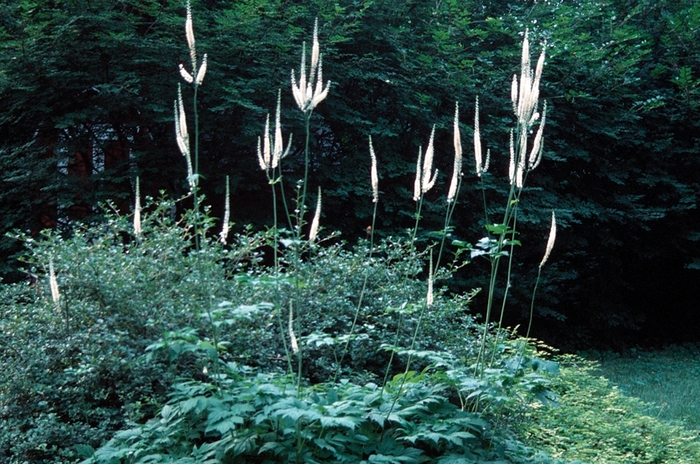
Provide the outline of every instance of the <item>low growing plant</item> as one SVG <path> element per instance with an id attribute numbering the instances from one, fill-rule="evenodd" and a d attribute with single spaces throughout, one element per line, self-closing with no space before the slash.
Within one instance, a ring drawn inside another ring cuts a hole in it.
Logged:
<path id="1" fill-rule="evenodd" d="M 594 363 L 575 356 L 561 357 L 561 375 L 552 378 L 552 389 L 558 396 L 549 406 L 536 401 L 527 409 L 520 428 L 520 436 L 552 456 L 563 459 L 576 459 L 593 464 L 616 464 L 620 463 L 641 464 L 668 463 L 688 464 L 700 462 L 700 440 L 697 432 L 664 422 L 647 414 L 648 407 L 635 398 L 626 396 L 606 379 L 596 375 L 597 367 Z"/>

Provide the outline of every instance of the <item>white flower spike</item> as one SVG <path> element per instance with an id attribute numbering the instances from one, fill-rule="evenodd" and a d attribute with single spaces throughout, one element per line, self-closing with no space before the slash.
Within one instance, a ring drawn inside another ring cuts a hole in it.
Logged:
<path id="1" fill-rule="evenodd" d="M 292 70 L 291 75 L 292 91 L 296 102 L 300 109 L 305 113 L 310 113 L 322 101 L 327 97 L 331 83 L 329 80 L 324 87 L 322 73 L 322 57 L 318 40 L 318 21 L 316 20 L 314 28 L 311 63 L 308 83 L 306 72 L 306 49 L 303 45 L 298 86 L 296 80 L 294 70 Z M 313 86 L 314 79 L 316 79 L 315 90 Z"/>
<path id="2" fill-rule="evenodd" d="M 182 154 L 186 159 L 188 174 L 188 181 L 191 188 L 194 188 L 195 184 L 193 172 L 193 167 L 191 157 L 189 138 L 186 121 L 186 115 L 184 110 L 184 106 L 182 98 L 181 88 L 178 86 L 178 98 L 174 103 L 174 113 L 176 137 L 177 144 Z"/>
<path id="3" fill-rule="evenodd" d="M 222 229 L 220 233 L 220 242 L 226 244 L 228 235 L 230 228 L 230 197 L 229 176 L 226 176 L 225 202 L 225 206 L 224 217 L 222 223 Z"/>
<path id="4" fill-rule="evenodd" d="M 436 181 L 438 172 L 437 169 L 433 172 L 434 144 L 434 138 L 435 126 L 433 126 L 428 146 L 425 153 L 423 161 L 423 165 L 421 185 L 421 192 L 425 193 L 433 187 Z"/>
<path id="5" fill-rule="evenodd" d="M 418 201 L 421 195 L 421 179 L 422 171 L 421 173 L 422 151 L 422 147 L 419 147 L 419 154 L 417 159 L 416 168 L 416 173 L 414 183 L 414 189 L 413 200 Z"/>
<path id="6" fill-rule="evenodd" d="M 476 174 L 480 177 L 485 170 L 483 166 L 482 150 L 480 137 L 479 114 L 479 101 L 477 96 L 475 107 L 475 115 L 474 138 L 474 151 L 476 167 Z"/>
<path id="7" fill-rule="evenodd" d="M 135 198 L 134 215 L 133 222 L 134 234 L 136 237 L 140 236 L 142 232 L 141 221 L 141 212 L 140 189 L 140 185 L 139 178 L 137 175 L 135 185 Z"/>
<path id="8" fill-rule="evenodd" d="M 378 202 L 379 196 L 379 188 L 378 186 L 379 182 L 378 178 L 377 161 L 375 153 L 373 148 L 371 136 L 369 136 L 369 143 L 371 162 L 371 185 L 374 203 Z"/>
<path id="9" fill-rule="evenodd" d="M 453 126 L 454 141 L 454 146 L 455 154 L 453 168 L 453 173 L 447 197 L 447 202 L 450 203 L 455 199 L 460 178 L 462 174 L 462 152 L 461 137 L 459 127 L 459 107 L 457 101 L 455 109 L 455 114 Z"/>
<path id="10" fill-rule="evenodd" d="M 197 86 L 201 85 L 205 76 L 207 67 L 207 55 L 205 54 L 201 65 L 198 70 L 195 41 L 190 1 L 188 0 L 186 7 L 186 16 L 185 29 L 186 39 L 189 51 L 192 69 L 192 73 L 186 70 L 183 64 L 179 64 L 179 71 L 184 80 L 188 83 L 193 83 Z M 193 76 L 196 70 L 196 77 Z"/>
<path id="11" fill-rule="evenodd" d="M 321 187 L 318 187 L 318 193 L 317 204 L 315 214 L 313 219 L 311 225 L 309 236 L 309 241 L 313 243 L 316 240 L 318 232 L 320 219 L 321 209 L 321 202 L 322 198 L 321 193 Z"/>
<path id="12" fill-rule="evenodd" d="M 414 201 L 418 201 L 422 195 L 431 189 L 434 185 L 436 181 L 438 173 L 437 168 L 433 173 L 434 139 L 435 126 L 433 126 L 428 146 L 423 157 L 422 154 L 422 148 L 419 149 L 419 154 L 416 167 L 416 177 L 414 183 Z M 421 165 L 421 159 L 422 161 L 422 168 Z"/>
<path id="13" fill-rule="evenodd" d="M 552 215 L 551 224 L 549 236 L 544 257 L 539 265 L 539 268 L 542 268 L 547 261 L 550 255 L 554 245 L 556 237 L 556 218 L 553 210 Z"/>
<path id="14" fill-rule="evenodd" d="M 60 312 L 60 294 L 53 262 L 52 259 L 49 263 L 49 274 L 50 288 L 53 301 L 56 307 L 56 310 Z"/>
<path id="15" fill-rule="evenodd" d="M 288 154 L 291 148 L 291 134 L 289 140 L 288 145 L 286 150 L 284 150 L 282 133 L 281 128 L 281 92 L 278 90 L 278 97 L 275 121 L 274 140 L 271 139 L 270 132 L 270 118 L 268 113 L 263 137 L 262 150 L 260 138 L 258 138 L 258 156 L 259 164 L 262 170 L 268 171 L 277 167 L 280 160 Z"/>

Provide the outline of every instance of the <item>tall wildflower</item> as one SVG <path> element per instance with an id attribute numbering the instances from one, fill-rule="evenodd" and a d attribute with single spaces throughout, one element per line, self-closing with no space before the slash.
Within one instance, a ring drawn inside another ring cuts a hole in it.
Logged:
<path id="1" fill-rule="evenodd" d="M 433 126 L 428 146 L 422 159 L 422 169 L 421 166 L 421 155 L 420 150 L 417 163 L 416 178 L 414 185 L 414 201 L 418 201 L 418 200 L 422 194 L 430 190 L 434 185 L 437 178 L 438 170 L 433 171 L 434 143 L 434 138 L 435 126 Z"/>
<path id="2" fill-rule="evenodd" d="M 480 136 L 479 113 L 479 101 L 477 95 L 475 106 L 475 114 L 474 137 L 474 152 L 476 168 L 476 172 L 479 177 L 485 170 L 483 169 L 482 152 Z"/>
<path id="3" fill-rule="evenodd" d="M 299 347 L 297 338 L 294 331 L 294 322 L 292 306 L 290 305 L 289 315 L 288 330 L 292 352 L 296 355 L 299 351 Z"/>
<path id="4" fill-rule="evenodd" d="M 230 196 L 229 177 L 227 174 L 226 178 L 225 199 L 225 206 L 224 215 L 222 223 L 222 229 L 220 233 L 220 239 L 219 239 L 221 243 L 226 243 L 230 227 Z"/>
<path id="5" fill-rule="evenodd" d="M 547 261 L 550 255 L 554 245 L 556 237 L 556 218 L 553 210 L 551 221 L 550 231 L 545 253 L 539 267 L 541 269 Z"/>
<path id="6" fill-rule="evenodd" d="M 447 197 L 447 202 L 450 203 L 455 199 L 460 178 L 462 174 L 461 172 L 462 168 L 462 149 L 459 125 L 459 107 L 457 101 L 455 109 L 455 114 L 453 128 L 454 139 L 453 140 L 455 153 L 453 167 L 453 173 Z"/>
<path id="7" fill-rule="evenodd" d="M 434 301 L 434 288 L 433 290 L 434 282 L 434 276 L 433 257 L 431 252 L 429 265 L 428 288 L 426 299 L 426 305 L 429 307 L 433 305 Z"/>
<path id="8" fill-rule="evenodd" d="M 512 128 L 510 131 L 510 135 L 509 152 L 510 156 L 509 169 L 509 177 L 511 186 L 515 181 L 516 160 L 515 156 L 514 137 L 514 132 Z"/>
<path id="9" fill-rule="evenodd" d="M 292 91 L 296 102 L 300 109 L 305 113 L 309 113 L 322 101 L 327 97 L 330 86 L 330 81 L 327 82 L 324 89 L 322 73 L 322 57 L 318 40 L 318 22 L 316 18 L 314 29 L 311 61 L 309 71 L 308 82 L 306 71 L 306 48 L 304 43 L 302 50 L 302 54 L 299 81 L 297 85 L 294 70 L 292 70 L 291 75 Z M 312 83 L 316 79 L 315 87 Z"/>
<path id="10" fill-rule="evenodd" d="M 544 47 L 533 71 L 531 64 L 528 32 L 526 31 L 523 40 L 520 79 L 514 74 L 511 87 L 511 97 L 514 113 L 517 119 L 517 138 L 518 152 L 514 153 L 515 149 L 511 148 L 510 182 L 518 188 L 523 188 L 525 173 L 537 167 L 541 159 L 542 149 L 542 136 L 546 114 L 546 102 L 543 107 L 542 116 L 538 111 L 539 86 L 545 59 Z M 539 120 L 541 121 L 528 157 L 528 136 L 532 127 Z M 514 143 L 512 133 L 511 138 L 511 147 Z"/>
<path id="11" fill-rule="evenodd" d="M 321 187 L 319 187 L 318 190 L 317 204 L 315 213 L 311 224 L 309 236 L 309 241 L 313 243 L 316 239 L 318 231 L 320 219 L 322 195 L 321 194 Z"/>
<path id="12" fill-rule="evenodd" d="M 51 259 L 49 262 L 49 280 L 52 299 L 55 305 L 57 311 L 60 311 L 60 294 L 53 262 Z"/>
<path id="13" fill-rule="evenodd" d="M 191 188 L 195 188 L 195 181 L 191 156 L 190 143 L 190 138 L 188 132 L 184 107 L 182 96 L 181 87 L 178 85 L 178 98 L 174 103 L 174 108 L 176 140 L 179 148 L 186 160 L 188 173 L 188 182 Z"/>
<path id="14" fill-rule="evenodd" d="M 278 90 L 278 98 L 276 110 L 274 136 L 273 140 L 270 135 L 270 119 L 268 114 L 262 141 L 262 149 L 261 146 L 261 139 L 258 137 L 258 158 L 261 169 L 266 171 L 273 170 L 278 166 L 280 160 L 288 154 L 291 148 L 291 134 L 286 151 L 284 150 L 280 119 L 281 107 L 281 95 Z"/>
<path id="15" fill-rule="evenodd" d="M 205 76 L 207 67 L 207 55 L 203 55 L 202 63 L 198 67 L 198 63 L 196 51 L 190 2 L 188 0 L 185 27 L 186 38 L 190 55 L 192 69 L 192 73 L 188 72 L 185 68 L 183 64 L 179 64 L 179 71 L 184 80 L 189 83 L 193 83 L 197 86 L 201 85 Z"/>
<path id="16" fill-rule="evenodd" d="M 378 176 L 377 161 L 375 153 L 373 148 L 371 136 L 369 136 L 369 145 L 371 161 L 371 171 L 370 175 L 371 179 L 371 185 L 374 203 L 378 202 L 379 194 L 379 183 Z"/>
<path id="17" fill-rule="evenodd" d="M 136 177 L 135 194 L 134 216 L 133 220 L 134 236 L 140 236 L 142 231 L 141 222 L 141 208 L 140 191 L 140 187 L 139 176 Z"/>
<path id="18" fill-rule="evenodd" d="M 421 167 L 422 159 L 422 147 L 419 147 L 419 152 L 416 165 L 416 170 L 414 184 L 413 200 L 417 202 L 421 195 L 421 181 L 422 171 Z"/>

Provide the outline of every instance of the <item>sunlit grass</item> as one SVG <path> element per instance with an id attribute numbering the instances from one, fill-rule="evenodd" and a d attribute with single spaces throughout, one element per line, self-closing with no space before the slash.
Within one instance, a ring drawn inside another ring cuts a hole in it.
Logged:
<path id="1" fill-rule="evenodd" d="M 700 346 L 674 346 L 656 351 L 636 351 L 623 356 L 606 353 L 602 358 L 601 373 L 627 394 L 637 397 L 650 404 L 648 413 L 664 420 L 678 420 L 693 428 L 700 429 Z"/>

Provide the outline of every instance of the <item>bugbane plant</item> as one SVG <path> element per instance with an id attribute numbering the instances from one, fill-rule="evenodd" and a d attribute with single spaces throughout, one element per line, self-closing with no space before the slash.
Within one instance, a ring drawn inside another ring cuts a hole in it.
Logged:
<path id="1" fill-rule="evenodd" d="M 134 234 L 136 237 L 140 236 L 142 232 L 141 219 L 141 208 L 140 189 L 140 185 L 139 178 L 137 175 L 135 183 L 135 198 L 134 213 L 133 224 Z"/>
<path id="2" fill-rule="evenodd" d="M 330 80 L 324 86 L 322 72 L 322 56 L 318 39 L 318 21 L 316 18 L 314 26 L 311 61 L 307 80 L 306 61 L 306 47 L 304 42 L 302 49 L 299 83 L 297 83 L 294 70 L 291 71 L 291 82 L 292 92 L 299 109 L 304 113 L 306 133 L 304 155 L 304 176 L 301 182 L 301 193 L 298 200 L 296 224 L 297 230 L 297 238 L 301 237 L 301 227 L 303 226 L 306 203 L 307 186 L 310 160 L 309 146 L 310 142 L 310 121 L 313 111 L 319 103 L 327 97 L 330 87 Z M 313 85 L 314 79 L 317 83 Z"/>
<path id="3" fill-rule="evenodd" d="M 372 191 L 373 203 L 377 203 L 379 199 L 379 181 L 377 165 L 377 160 L 372 143 L 371 135 L 369 138 L 369 147 L 371 162 L 370 175 L 370 179 Z"/>
<path id="4" fill-rule="evenodd" d="M 175 105 L 175 124 L 177 144 L 187 163 L 187 179 L 194 202 L 194 235 L 196 248 L 200 249 L 200 238 L 199 209 L 198 189 L 199 175 L 199 121 L 197 99 L 199 88 L 202 84 L 207 70 L 207 53 L 203 57 L 201 63 L 198 61 L 190 1 L 188 0 L 186 6 L 185 36 L 191 62 L 192 72 L 187 71 L 183 64 L 179 64 L 179 71 L 182 78 L 193 87 L 193 99 L 194 141 L 192 145 L 187 131 L 186 116 L 182 95 L 181 87 L 178 85 L 178 95 Z"/>
<path id="5" fill-rule="evenodd" d="M 557 228 L 555 212 L 552 211 L 550 230 L 544 255 L 538 267 L 538 272 L 531 300 L 530 314 L 527 331 L 525 336 L 526 340 L 529 336 L 531 330 L 534 311 L 534 304 L 537 288 L 540 280 L 542 269 L 549 258 L 555 244 Z"/>
<path id="6" fill-rule="evenodd" d="M 456 102 L 455 110 L 455 114 L 453 126 L 454 160 L 453 165 L 453 172 L 447 196 L 447 202 L 450 203 L 454 201 L 457 194 L 458 186 L 462 176 L 462 152 L 461 137 L 459 127 L 459 106 Z"/>
<path id="7" fill-rule="evenodd" d="M 219 239 L 221 243 L 226 243 L 228 238 L 228 234 L 230 229 L 230 187 L 229 176 L 226 176 L 225 197 L 224 216 L 222 222 L 222 229 L 219 235 Z"/>
<path id="8" fill-rule="evenodd" d="M 543 145 L 542 141 L 546 115 L 546 101 L 542 106 L 542 114 L 538 113 L 539 103 L 539 87 L 545 60 L 544 46 L 533 71 L 530 56 L 530 46 L 527 30 L 523 38 L 520 68 L 520 76 L 514 75 L 511 86 L 511 101 L 515 118 L 515 127 L 510 130 L 509 157 L 509 167 L 508 171 L 510 187 L 501 223 L 491 224 L 486 209 L 485 192 L 484 194 L 486 225 L 488 236 L 481 239 L 476 249 L 472 250 L 472 257 L 483 256 L 489 259 L 491 265 L 485 322 L 490 324 L 495 301 L 497 278 L 501 259 L 507 257 L 507 271 L 497 328 L 501 330 L 507 300 L 511 284 L 514 247 L 520 243 L 515 239 L 519 204 L 527 174 L 538 166 L 542 157 Z M 479 106 L 477 97 L 474 124 L 474 145 L 476 174 L 480 177 L 486 172 L 488 161 L 482 163 L 482 152 L 479 123 Z M 484 331 L 481 348 L 476 362 L 477 370 L 482 374 L 485 367 L 483 360 L 486 340 Z M 538 127 L 533 141 L 530 137 L 537 123 Z"/>
<path id="9" fill-rule="evenodd" d="M 199 86 L 202 84 L 207 68 L 207 54 L 204 54 L 201 64 L 198 63 L 196 50 L 190 1 L 188 0 L 186 8 L 187 9 L 185 26 L 186 38 L 190 55 L 192 69 L 192 73 L 188 72 L 185 68 L 183 64 L 179 65 L 180 74 L 186 82 Z"/>
<path id="10" fill-rule="evenodd" d="M 528 34 L 526 29 L 523 40 L 520 79 L 514 74 L 511 87 L 511 98 L 516 119 L 516 125 L 515 134 L 517 147 L 513 147 L 513 134 L 511 138 L 512 155 L 511 160 L 511 183 L 515 183 L 517 189 L 522 189 L 526 173 L 536 168 L 540 164 L 542 153 L 542 135 L 545 123 L 546 113 L 546 101 L 543 105 L 542 115 L 538 112 L 539 98 L 539 86 L 545 59 L 544 46 L 533 72 L 531 65 Z M 529 144 L 528 139 L 534 124 L 540 119 L 539 126 L 533 143 Z"/>
<path id="11" fill-rule="evenodd" d="M 309 234 L 309 240 L 312 244 L 316 240 L 318 232 L 320 220 L 322 200 L 322 196 L 321 187 L 318 188 L 317 203 L 315 213 L 313 217 Z"/>
<path id="12" fill-rule="evenodd" d="M 260 168 L 266 172 L 269 180 L 272 180 L 270 171 L 274 171 L 278 167 L 280 160 L 288 154 L 291 148 L 292 136 L 290 135 L 287 148 L 288 149 L 284 150 L 281 126 L 281 94 L 278 90 L 278 95 L 275 119 L 274 136 L 270 136 L 270 119 L 268 114 L 262 140 L 262 148 L 260 136 L 258 139 L 258 151 L 257 151 Z"/>
<path id="13" fill-rule="evenodd" d="M 416 167 L 416 177 L 414 183 L 414 193 L 413 200 L 418 201 L 422 196 L 425 193 L 432 189 L 437 179 L 438 169 L 433 170 L 434 146 L 434 139 L 435 127 L 433 127 L 424 157 L 419 149 L 419 152 Z"/>
<path id="14" fill-rule="evenodd" d="M 322 72 L 322 56 L 318 39 L 318 20 L 316 19 L 314 27 L 312 52 L 308 78 L 307 81 L 306 62 L 306 48 L 304 43 L 302 53 L 298 85 L 296 80 L 294 70 L 292 70 L 291 75 L 292 90 L 295 100 L 301 111 L 307 114 L 311 113 L 317 105 L 327 97 L 331 82 L 328 81 L 324 88 Z M 316 82 L 314 87 L 314 78 Z"/>

